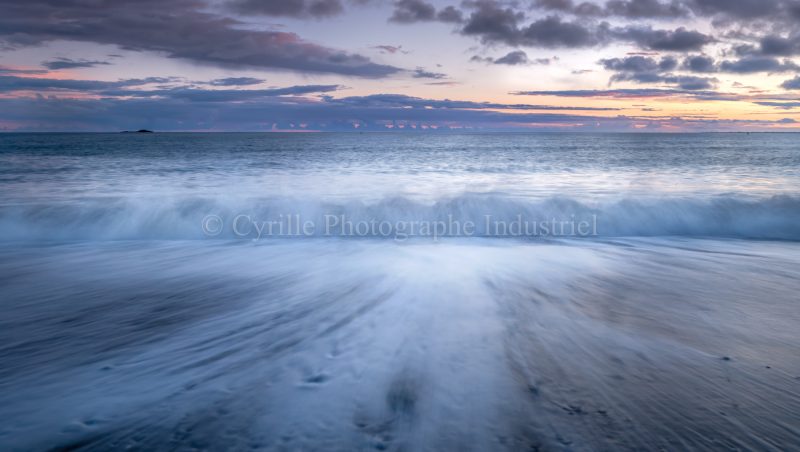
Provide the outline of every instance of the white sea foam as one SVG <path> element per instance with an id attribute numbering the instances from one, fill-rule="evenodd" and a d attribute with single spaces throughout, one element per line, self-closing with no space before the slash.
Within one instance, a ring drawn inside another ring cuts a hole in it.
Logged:
<path id="1" fill-rule="evenodd" d="M 460 236 L 465 237 L 622 237 L 645 236 L 728 237 L 795 240 L 800 239 L 800 197 L 782 196 L 754 199 L 738 197 L 637 199 L 585 202 L 565 197 L 531 200 L 495 195 L 467 194 L 427 203 L 398 196 L 369 203 L 358 200 L 332 202 L 299 198 L 233 199 L 229 197 L 175 199 L 168 198 L 94 199 L 52 204 L 31 204 L 0 207 L 0 240 L 98 240 L 252 238 L 297 238 L 326 236 L 388 238 Z M 588 225 L 582 231 L 577 226 L 581 223 Z"/>

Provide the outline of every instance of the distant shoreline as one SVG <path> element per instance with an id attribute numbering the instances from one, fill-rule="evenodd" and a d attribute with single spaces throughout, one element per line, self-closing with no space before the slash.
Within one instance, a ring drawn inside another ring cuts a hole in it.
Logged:
<path id="1" fill-rule="evenodd" d="M 465 131 L 399 131 L 395 130 L 379 131 L 375 130 L 369 131 L 183 131 L 178 130 L 174 131 L 120 131 L 0 131 L 0 135 L 27 134 L 124 134 L 128 135 L 145 134 L 242 134 L 301 135 L 308 134 L 312 135 L 323 134 L 342 134 L 355 135 L 359 134 L 412 135 L 487 135 L 491 134 L 506 135 L 542 135 L 546 134 L 555 135 L 559 134 L 590 135 L 696 135 L 719 134 L 799 134 L 800 130 L 794 131 L 688 131 L 674 132 L 654 131 L 650 132 L 632 131 L 509 131 L 505 130 Z"/>

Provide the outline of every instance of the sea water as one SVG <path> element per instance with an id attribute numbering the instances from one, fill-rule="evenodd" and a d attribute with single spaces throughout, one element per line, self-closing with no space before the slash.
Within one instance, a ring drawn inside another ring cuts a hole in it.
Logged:
<path id="1" fill-rule="evenodd" d="M 800 444 L 800 153 L 800 137 L 787 134 L 154 134 L 2 134 L 0 147 L 0 450 L 107 449 L 176 450 L 577 450 L 790 449 Z"/>

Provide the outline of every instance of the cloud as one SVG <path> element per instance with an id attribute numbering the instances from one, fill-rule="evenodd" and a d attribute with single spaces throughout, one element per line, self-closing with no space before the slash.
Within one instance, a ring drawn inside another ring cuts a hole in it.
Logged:
<path id="1" fill-rule="evenodd" d="M 689 12 L 688 8 L 684 5 L 677 1 L 672 1 L 663 3 L 657 0 L 611 0 L 606 3 L 605 11 L 607 15 L 639 19 L 642 18 L 678 18 L 687 16 Z"/>
<path id="2" fill-rule="evenodd" d="M 61 79 L 33 77 L 7 76 L 0 76 L 0 92 L 29 91 L 67 91 L 96 92 L 103 90 L 132 88 L 155 84 L 165 84 L 175 82 L 177 79 L 166 77 L 151 77 L 140 79 L 126 79 L 115 81 L 107 81 L 72 79 Z"/>
<path id="3" fill-rule="evenodd" d="M 644 126 L 655 129 L 663 127 L 703 130 L 740 129 L 744 127 L 767 128 L 790 122 L 782 120 L 725 120 L 691 117 L 640 117 L 620 115 L 598 115 L 590 113 L 591 107 L 498 103 L 427 99 L 396 94 L 374 94 L 376 95 L 338 98 L 327 96 L 312 98 L 292 95 L 255 98 L 234 102 L 221 102 L 190 96 L 76 99 L 47 97 L 17 98 L 0 98 L 0 121 L 22 130 L 73 130 L 113 131 L 141 127 L 159 131 L 180 130 L 355 130 L 414 130 L 438 128 L 447 130 L 468 128 L 498 130 L 514 130 L 534 128 L 538 130 L 631 130 Z M 599 93 L 573 92 L 570 97 L 586 97 Z"/>
<path id="4" fill-rule="evenodd" d="M 40 74 L 45 74 L 49 71 L 42 69 L 15 68 L 4 66 L 0 66 L 0 75 L 7 74 L 25 74 L 29 75 Z"/>
<path id="5" fill-rule="evenodd" d="M 777 13 L 787 3 L 783 0 L 690 0 L 685 3 L 698 15 L 705 16 L 723 15 L 734 18 L 743 19 L 753 19 L 768 16 Z"/>
<path id="6" fill-rule="evenodd" d="M 529 64 L 529 60 L 527 54 L 523 51 L 517 51 L 510 52 L 504 56 L 494 60 L 493 64 L 510 65 L 524 65 Z"/>
<path id="7" fill-rule="evenodd" d="M 423 68 L 417 67 L 412 73 L 413 78 L 443 79 L 447 78 L 447 74 L 428 71 Z"/>
<path id="8" fill-rule="evenodd" d="M 203 10 L 205 3 L 198 0 L 141 0 L 137 2 L 29 0 L 24 1 L 0 0 L 4 12 L 0 17 L 0 38 L 10 45 L 28 46 L 56 40 L 77 41 L 116 45 L 127 50 L 159 52 L 169 57 L 224 67 L 248 67 L 280 69 L 314 73 L 332 73 L 351 76 L 378 78 L 399 72 L 400 68 L 376 63 L 364 56 L 334 49 L 306 41 L 294 33 L 248 29 L 240 21 Z"/>
<path id="9" fill-rule="evenodd" d="M 448 105 L 448 100 L 441 101 L 386 94 L 338 99 L 274 98 L 242 102 L 193 102 L 171 98 L 113 99 L 0 98 L 0 120 L 7 124 L 15 124 L 20 130 L 69 130 L 116 131 L 139 127 L 160 131 L 181 130 L 234 130 L 249 131 L 281 129 L 310 130 L 364 130 L 476 129 L 505 130 L 535 129 L 540 130 L 631 130 L 643 126 L 656 129 L 663 126 L 694 130 L 740 130 L 744 127 L 767 128 L 790 122 L 782 120 L 723 120 L 702 118 L 613 116 L 542 111 L 502 111 L 490 103 L 472 103 Z"/>
<path id="10" fill-rule="evenodd" d="M 679 63 L 672 57 L 664 57 L 659 60 L 639 55 L 622 58 L 616 58 L 600 60 L 600 64 L 607 70 L 616 72 L 611 78 L 611 82 L 622 81 L 630 81 L 638 83 L 660 83 L 673 84 L 683 90 L 707 90 L 713 88 L 717 80 L 712 78 L 670 74 L 669 71 L 675 70 Z"/>
<path id="11" fill-rule="evenodd" d="M 462 11 L 452 6 L 448 6 L 441 10 L 437 14 L 437 18 L 440 22 L 451 23 L 462 23 L 464 19 Z"/>
<path id="12" fill-rule="evenodd" d="M 551 10 L 555 11 L 568 12 L 573 10 L 574 4 L 572 0 L 535 0 L 534 6 L 546 10 Z"/>
<path id="13" fill-rule="evenodd" d="M 745 57 L 738 60 L 730 61 L 724 61 L 720 63 L 720 70 L 726 72 L 745 74 L 761 72 L 767 72 L 776 73 L 793 71 L 800 69 L 796 64 L 788 60 L 782 62 L 774 58 L 768 57 L 763 57 L 754 56 L 750 57 Z"/>
<path id="14" fill-rule="evenodd" d="M 518 23 L 524 19 L 524 14 L 491 0 L 480 0 L 474 3 L 476 8 L 467 19 L 461 33 L 465 35 L 477 36 L 485 43 L 503 43 L 507 45 L 552 48 L 575 48 L 593 46 L 598 44 L 604 40 L 602 36 L 594 30 L 576 22 L 563 21 L 559 16 L 551 15 L 535 21 L 521 28 Z"/>
<path id="15" fill-rule="evenodd" d="M 698 55 L 696 56 L 692 56 L 685 58 L 681 68 L 689 71 L 699 73 L 712 73 L 717 71 L 716 63 L 713 58 L 703 55 Z"/>
<path id="16" fill-rule="evenodd" d="M 410 24 L 420 22 L 426 22 L 437 21 L 447 23 L 459 23 L 463 22 L 463 12 L 453 6 L 448 6 L 438 11 L 434 5 L 422 0 L 396 0 L 394 3 L 394 11 L 388 21 L 403 24 Z"/>
<path id="17" fill-rule="evenodd" d="M 596 117 L 534 110 L 569 110 L 573 107 L 565 106 L 510 105 L 502 104 L 425 99 L 392 94 L 377 95 L 336 99 L 328 97 L 314 100 L 302 98 L 269 98 L 240 102 L 210 102 L 198 99 L 177 98 L 101 99 L 62 99 L 48 98 L 16 99 L 0 98 L 0 120 L 32 125 L 36 127 L 46 124 L 52 130 L 123 130 L 134 126 L 160 130 L 269 130 L 275 125 L 282 129 L 299 128 L 298 124 L 305 124 L 307 129 L 328 130 L 353 130 L 354 122 L 368 130 L 387 130 L 387 125 L 409 124 L 464 127 L 513 128 L 524 126 L 547 126 L 562 127 L 566 123 L 581 124 L 587 122 L 617 122 L 615 118 Z M 574 107 L 578 111 L 592 111 L 585 107 Z M 528 112 L 497 111 L 506 109 L 523 110 Z"/>
<path id="18" fill-rule="evenodd" d="M 89 68 L 101 65 L 110 65 L 111 63 L 107 61 L 87 60 L 83 59 L 79 60 L 75 60 L 67 58 L 56 58 L 52 60 L 43 62 L 42 65 L 48 69 L 53 70 L 81 68 Z"/>
<path id="19" fill-rule="evenodd" d="M 714 42 L 714 38 L 697 31 L 689 30 L 682 27 L 674 30 L 655 30 L 649 27 L 642 27 L 631 26 L 616 29 L 612 32 L 618 39 L 630 41 L 643 48 L 661 51 L 690 51 L 699 50 L 707 44 Z"/>
<path id="20" fill-rule="evenodd" d="M 800 101 L 789 101 L 785 102 L 775 101 L 759 101 L 753 103 L 764 106 L 770 106 L 785 110 L 792 109 L 800 107 Z"/>
<path id="21" fill-rule="evenodd" d="M 659 62 L 652 58 L 637 55 L 623 58 L 601 59 L 600 63 L 605 69 L 620 72 L 649 72 L 668 71 L 674 69 L 677 64 L 676 59 L 669 57 L 662 58 Z"/>
<path id="22" fill-rule="evenodd" d="M 210 80 L 209 84 L 215 86 L 244 86 L 260 84 L 266 80 L 256 78 L 248 77 L 231 77 L 227 78 L 216 79 L 211 81 Z"/>
<path id="23" fill-rule="evenodd" d="M 689 16 L 689 7 L 676 0 L 663 3 L 657 0 L 611 0 L 602 6 L 587 2 L 576 3 L 571 0 L 539 0 L 534 4 L 542 9 L 562 12 L 585 17 L 608 17 L 612 16 L 637 19 L 671 19 Z"/>
<path id="24" fill-rule="evenodd" d="M 688 71 L 698 73 L 706 73 L 723 72 L 739 74 L 748 74 L 761 72 L 778 73 L 800 70 L 800 66 L 797 65 L 790 60 L 779 61 L 778 59 L 772 57 L 755 55 L 748 55 L 736 60 L 726 60 L 719 63 L 715 62 L 713 58 L 703 55 L 686 57 L 683 62 L 682 68 Z"/>
<path id="25" fill-rule="evenodd" d="M 538 96 L 574 97 L 622 99 L 645 98 L 665 98 L 672 97 L 729 100 L 729 96 L 713 91 L 702 91 L 677 89 L 640 88 L 642 89 L 620 89 L 598 90 L 546 90 L 522 91 L 512 92 L 513 95 Z"/>
<path id="26" fill-rule="evenodd" d="M 794 78 L 793 79 L 787 80 L 781 84 L 781 87 L 787 90 L 800 90 L 800 76 Z"/>
<path id="27" fill-rule="evenodd" d="M 653 73 L 619 73 L 612 76 L 612 81 L 631 81 L 644 84 L 659 83 L 672 84 L 683 90 L 708 90 L 713 88 L 718 80 L 714 78 L 707 78 L 694 76 L 676 75 Z"/>
<path id="28" fill-rule="evenodd" d="M 501 43 L 512 46 L 521 46 L 547 48 L 583 48 L 603 45 L 616 41 L 631 42 L 644 49 L 663 51 L 682 51 L 701 50 L 705 45 L 716 41 L 713 37 L 694 30 L 688 30 L 682 27 L 672 30 L 654 29 L 648 26 L 629 26 L 612 28 L 607 22 L 596 23 L 576 20 L 572 21 L 563 19 L 560 15 L 550 15 L 539 18 L 527 25 L 521 25 L 525 18 L 525 14 L 495 0 L 477 0 L 465 3 L 474 9 L 461 29 L 460 34 L 477 37 L 485 44 Z M 579 11 L 584 4 L 572 7 L 572 3 L 559 0 L 547 0 L 538 4 L 552 10 L 561 10 L 567 7 L 571 12 Z M 610 4 L 618 8 L 643 8 L 636 11 L 644 11 L 646 2 L 632 2 L 624 1 Z"/>
<path id="29" fill-rule="evenodd" d="M 432 21 L 436 19 L 436 8 L 431 4 L 421 0 L 397 0 L 394 4 L 395 9 L 389 20 L 393 22 L 404 23 L 411 23 L 425 21 Z"/>
<path id="30" fill-rule="evenodd" d="M 764 55 L 775 56 L 791 56 L 800 54 L 800 35 L 791 37 L 784 37 L 772 35 L 761 37 L 759 44 L 760 48 L 760 53 Z"/>
<path id="31" fill-rule="evenodd" d="M 531 23 L 521 31 L 520 42 L 522 45 L 551 48 L 557 48 L 561 47 L 572 48 L 587 47 L 596 45 L 605 40 L 598 34 L 581 24 L 574 22 L 564 22 L 557 16 L 549 16 Z"/>
<path id="32" fill-rule="evenodd" d="M 471 56 L 470 61 L 475 62 L 480 62 L 488 64 L 509 65 L 549 65 L 552 60 L 558 60 L 558 57 L 548 58 L 542 58 L 530 59 L 524 51 L 518 50 L 516 51 L 512 51 L 505 55 L 497 59 L 490 57 L 484 57 L 477 55 Z"/>
<path id="33" fill-rule="evenodd" d="M 620 110 L 618 108 L 604 107 L 564 106 L 556 106 L 532 104 L 509 104 L 486 102 L 480 102 L 453 100 L 446 99 L 442 100 L 427 99 L 399 94 L 375 94 L 375 95 L 347 97 L 339 99 L 330 98 L 328 102 L 339 105 L 344 104 L 355 106 L 385 107 L 406 108 L 463 109 L 478 110 L 482 109 L 503 110 L 533 110 L 610 111 Z"/>
<path id="34" fill-rule="evenodd" d="M 345 10 L 340 0 L 233 0 L 228 3 L 229 8 L 238 13 L 247 15 L 256 14 L 271 16 L 278 16 L 298 18 L 321 18 L 334 16 L 342 13 Z"/>
<path id="35" fill-rule="evenodd" d="M 664 76 L 662 81 L 669 84 L 674 84 L 684 90 L 708 90 L 714 88 L 718 80 L 715 78 L 709 78 L 693 76 L 677 75 L 678 76 L 673 75 L 671 76 Z"/>
<path id="36" fill-rule="evenodd" d="M 249 100 L 258 98 L 333 92 L 341 88 L 337 85 L 299 85 L 279 88 L 259 89 L 200 89 L 187 85 L 164 87 L 166 83 L 174 83 L 178 79 L 157 77 L 138 79 L 125 79 L 117 81 L 108 81 L 42 78 L 11 76 L 0 76 L 0 92 L 34 91 L 40 93 L 64 91 L 77 92 L 96 96 L 124 98 L 135 97 L 143 98 L 148 97 L 171 98 L 195 101 L 221 102 Z M 203 83 L 214 86 L 243 86 L 264 82 L 258 78 L 234 78 L 218 79 Z M 141 89 L 147 85 L 160 85 L 155 89 Z"/>
<path id="37" fill-rule="evenodd" d="M 503 8 L 497 2 L 490 0 L 479 0 L 474 3 L 475 9 L 466 20 L 465 24 L 461 30 L 462 34 L 470 36 L 477 36 L 485 43 L 500 42 L 512 45 L 517 45 L 519 41 L 519 33 L 518 22 L 524 19 L 524 14 L 516 11 L 511 8 Z"/>
<path id="38" fill-rule="evenodd" d="M 379 45 L 371 47 L 378 50 L 382 53 L 391 54 L 400 53 L 407 54 L 410 52 L 402 50 L 402 46 L 398 45 L 399 46 L 387 45 Z"/>
<path id="39" fill-rule="evenodd" d="M 8 75 L 4 76 L 0 76 L 0 92 L 11 92 L 15 91 L 40 90 L 44 91 L 51 90 L 86 91 L 96 91 L 106 89 L 114 89 L 126 86 L 135 86 L 143 84 L 135 82 L 131 85 L 126 81 L 113 82 L 90 80 L 59 79 L 26 77 Z"/>
<path id="40" fill-rule="evenodd" d="M 102 91 L 98 94 L 107 97 L 168 98 L 196 102 L 239 102 L 286 96 L 300 96 L 309 94 L 328 93 L 341 89 L 338 85 L 297 85 L 288 87 L 265 89 L 248 89 L 244 90 L 236 89 L 218 89 L 210 90 L 181 87 L 177 88 L 156 90 L 130 90 Z"/>

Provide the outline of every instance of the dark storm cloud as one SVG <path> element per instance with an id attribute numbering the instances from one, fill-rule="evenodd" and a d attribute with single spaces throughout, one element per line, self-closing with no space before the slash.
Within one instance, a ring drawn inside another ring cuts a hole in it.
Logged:
<path id="1" fill-rule="evenodd" d="M 333 49 L 305 41 L 294 33 L 245 29 L 240 21 L 203 11 L 206 3 L 200 0 L 175 0 L 167 2 L 156 0 L 95 0 L 91 1 L 75 0 L 0 0 L 0 39 L 11 45 L 20 46 L 35 45 L 54 40 L 80 41 L 116 45 L 128 50 L 160 52 L 170 57 L 226 67 L 256 67 L 368 77 L 382 77 L 400 71 L 396 67 L 378 64 L 363 56 Z"/>
<path id="2" fill-rule="evenodd" d="M 504 56 L 494 60 L 493 64 L 510 65 L 524 65 L 529 64 L 529 60 L 527 54 L 523 51 L 517 51 L 510 52 Z"/>
<path id="3" fill-rule="evenodd" d="M 107 61 L 88 60 L 80 59 L 82 60 L 77 60 L 66 58 L 57 58 L 49 61 L 42 62 L 42 66 L 43 66 L 51 70 L 70 69 L 77 68 L 89 68 L 101 65 L 110 65 L 111 63 Z"/>
<path id="4" fill-rule="evenodd" d="M 788 90 L 800 90 L 800 76 L 798 76 L 793 79 L 789 80 L 786 80 L 786 81 L 782 83 L 781 87 Z"/>
<path id="5" fill-rule="evenodd" d="M 247 77 L 230 77 L 228 78 L 224 78 L 212 80 L 209 84 L 215 86 L 246 86 L 259 84 L 264 82 L 265 80 L 257 78 Z"/>
<path id="6" fill-rule="evenodd" d="M 248 15 L 253 14 L 259 14 L 271 16 L 278 16 L 300 18 L 305 18 L 309 17 L 318 18 L 328 17 L 337 15 L 343 12 L 344 8 L 341 0 L 232 0 L 227 5 L 235 12 Z"/>

